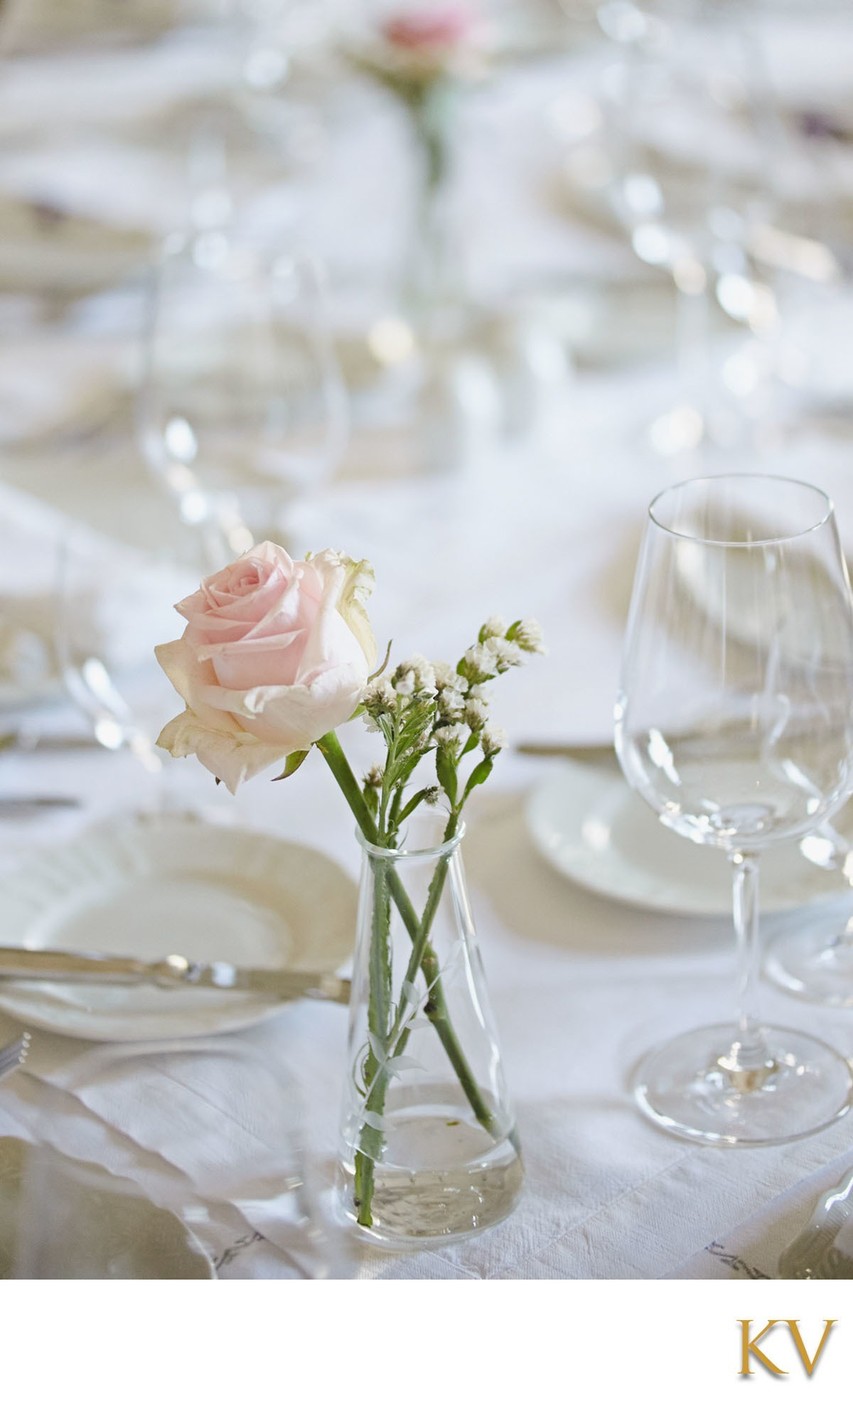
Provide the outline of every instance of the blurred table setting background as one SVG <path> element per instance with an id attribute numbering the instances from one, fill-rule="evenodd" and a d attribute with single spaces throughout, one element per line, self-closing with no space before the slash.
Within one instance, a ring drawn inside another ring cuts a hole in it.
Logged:
<path id="1" fill-rule="evenodd" d="M 276 1278 L 741 1278 L 769 1276 L 827 1188 L 853 1166 L 850 1117 L 808 1138 L 760 1149 L 703 1148 L 658 1131 L 635 1109 L 626 1080 L 642 1050 L 681 1029 L 732 1016 L 733 949 L 727 862 L 666 831 L 627 785 L 612 752 L 614 704 L 635 566 L 650 500 L 667 485 L 705 474 L 756 472 L 812 482 L 833 498 L 843 552 L 853 556 L 853 16 L 842 0 L 482 0 L 456 4 L 371 0 L 4 0 L 0 10 L 0 943 L 197 961 L 228 960 L 241 941 L 239 965 L 340 973 L 353 954 L 359 852 L 327 768 L 314 757 L 285 784 L 263 773 L 232 797 L 194 759 L 172 760 L 154 742 L 179 706 L 152 650 L 182 633 L 175 603 L 255 542 L 279 542 L 296 558 L 334 546 L 376 569 L 370 615 L 379 646 L 450 661 L 486 617 L 522 614 L 541 622 L 549 653 L 494 695 L 509 744 L 471 809 L 463 852 L 525 1160 L 526 1186 L 513 1216 L 481 1237 L 417 1251 L 376 1250 L 338 1227 L 328 1206 L 346 1054 L 346 1011 L 330 1002 L 164 993 L 151 986 L 0 981 L 0 1047 L 27 1028 L 26 1059 L 0 1085 L 0 1272 L 87 1266 L 49 1246 L 22 1264 L 3 1216 L 32 1244 L 39 1195 L 49 1188 L 104 1236 L 91 1208 L 141 1237 L 163 1234 L 163 1270 L 141 1240 L 128 1274 Z M 843 807 L 825 854 L 784 841 L 765 853 L 764 935 L 790 921 L 829 932 L 851 915 Z M 850 1004 L 801 999 L 765 981 L 766 1015 L 853 1055 Z M 340 733 L 360 773 L 370 768 L 370 744 L 349 725 Z"/>

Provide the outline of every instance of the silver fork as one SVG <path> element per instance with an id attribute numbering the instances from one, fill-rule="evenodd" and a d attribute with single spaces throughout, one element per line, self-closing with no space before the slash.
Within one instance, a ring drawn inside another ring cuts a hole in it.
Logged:
<path id="1" fill-rule="evenodd" d="M 0 1049 L 0 1080 L 25 1062 L 31 1040 L 29 1032 L 25 1032 Z"/>
<path id="2" fill-rule="evenodd" d="M 828 1280 L 853 1278 L 853 1259 L 848 1251 L 836 1245 L 842 1232 L 848 1230 L 853 1217 L 853 1171 L 849 1171 L 840 1181 L 824 1192 L 818 1201 L 806 1226 L 780 1256 L 777 1268 L 779 1279 L 809 1279 Z"/>

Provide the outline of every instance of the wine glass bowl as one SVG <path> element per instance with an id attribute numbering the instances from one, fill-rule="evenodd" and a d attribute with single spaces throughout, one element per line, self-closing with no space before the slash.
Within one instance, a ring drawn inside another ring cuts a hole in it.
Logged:
<path id="1" fill-rule="evenodd" d="M 91 724 L 94 742 L 109 750 L 129 750 L 146 774 L 159 775 L 168 757 L 156 749 L 155 740 L 169 708 L 162 676 L 157 670 L 152 647 L 180 635 L 184 623 L 174 608 L 186 583 L 186 569 L 162 556 L 146 556 L 129 547 L 101 546 L 83 534 L 65 537 L 56 549 L 54 639 L 58 666 L 71 701 Z"/>
<path id="2" fill-rule="evenodd" d="M 326 325 L 322 274 L 311 259 L 279 250 L 239 245 L 218 232 L 212 240 L 181 240 L 168 243 L 155 275 L 150 301 L 138 411 L 140 443 L 149 469 L 175 500 L 182 521 L 201 530 L 213 566 L 243 552 L 269 530 L 281 541 L 280 524 L 291 503 L 329 478 L 343 452 L 347 431 L 346 397 L 335 353 Z"/>
<path id="3" fill-rule="evenodd" d="M 793 1031 L 768 1030 L 759 1025 L 756 998 L 758 963 L 758 866 L 761 851 L 778 840 L 805 837 L 826 819 L 850 792 L 853 755 L 853 605 L 831 504 L 822 492 L 798 481 L 762 475 L 737 474 L 692 480 L 665 491 L 652 503 L 635 581 L 616 716 L 615 745 L 625 776 L 667 827 L 699 844 L 725 851 L 734 869 L 734 918 L 740 958 L 741 1005 L 736 1025 L 711 1027 L 683 1036 L 643 1063 L 635 1080 L 635 1095 L 646 1112 L 670 1130 L 707 1143 L 775 1143 L 813 1132 L 848 1110 L 852 1080 L 847 1063 L 829 1047 Z"/>

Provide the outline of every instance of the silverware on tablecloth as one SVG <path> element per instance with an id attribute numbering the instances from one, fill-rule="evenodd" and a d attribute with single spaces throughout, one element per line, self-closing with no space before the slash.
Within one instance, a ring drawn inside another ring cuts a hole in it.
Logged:
<path id="1" fill-rule="evenodd" d="M 350 982 L 331 973 L 236 966 L 226 962 L 200 963 L 174 953 L 160 960 L 146 961 L 128 957 L 3 945 L 0 949 L 0 979 L 30 982 L 39 980 L 66 981 L 96 985 L 152 985 L 164 988 L 200 988 L 261 993 L 283 1000 L 305 998 L 347 1005 L 350 995 Z"/>
<path id="2" fill-rule="evenodd" d="M 14 796 L 0 796 L 0 817 L 6 814 L 18 815 L 36 811 L 62 809 L 75 809 L 81 807 L 81 798 L 67 795 L 16 795 Z"/>
<path id="3" fill-rule="evenodd" d="M 10 751 L 27 753 L 36 752 L 63 752 L 94 749 L 100 747 L 92 734 L 57 734 L 30 729 L 25 726 L 19 726 L 14 728 L 0 732 L 0 751 Z"/>
<path id="4" fill-rule="evenodd" d="M 598 742 L 547 741 L 523 741 L 511 744 L 515 752 L 528 756 L 567 758 L 585 762 L 618 765 L 614 741 L 612 739 Z M 691 749 L 698 756 L 706 757 L 709 751 L 709 738 L 719 732 L 719 726 L 712 724 L 705 726 L 700 724 L 688 731 L 666 733 L 666 743 L 673 747 L 677 746 L 682 754 Z M 801 729 L 785 726 L 778 731 L 768 730 L 765 736 L 767 752 L 776 748 L 776 735 L 784 746 L 812 733 L 807 725 Z M 755 727 L 749 718 L 731 722 L 726 728 L 729 736 L 742 734 L 745 745 L 752 751 L 755 746 Z"/>
<path id="5" fill-rule="evenodd" d="M 853 1169 L 836 1184 L 822 1194 L 806 1226 L 780 1256 L 778 1264 L 779 1279 L 815 1279 L 822 1280 L 853 1279 L 853 1254 L 837 1245 L 841 1231 L 853 1221 Z"/>
<path id="6" fill-rule="evenodd" d="M 0 1047 L 0 1079 L 12 1072 L 25 1061 L 31 1039 L 29 1033 L 25 1032 L 4 1046 Z"/>
<path id="7" fill-rule="evenodd" d="M 516 752 L 527 756 L 568 758 L 585 762 L 618 767 L 613 741 L 594 744 L 585 744 L 525 741 L 512 746 Z"/>

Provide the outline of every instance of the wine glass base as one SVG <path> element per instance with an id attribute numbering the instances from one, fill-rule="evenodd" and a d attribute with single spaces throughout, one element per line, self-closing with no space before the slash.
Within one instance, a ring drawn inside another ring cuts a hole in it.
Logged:
<path id="1" fill-rule="evenodd" d="M 793 1141 L 820 1131 L 847 1113 L 853 1101 L 853 1076 L 845 1058 L 816 1038 L 782 1027 L 766 1027 L 763 1036 L 768 1067 L 735 1075 L 725 1062 L 732 1048 L 734 1027 L 722 1024 L 693 1030 L 648 1053 L 636 1067 L 630 1084 L 641 1111 L 664 1130 L 695 1142 L 719 1146 L 763 1146 Z"/>
<path id="2" fill-rule="evenodd" d="M 826 1005 L 850 1007 L 853 1003 L 853 909 L 849 903 L 834 902 L 794 923 L 777 924 L 767 938 L 766 975 L 775 985 L 800 998 Z"/>

